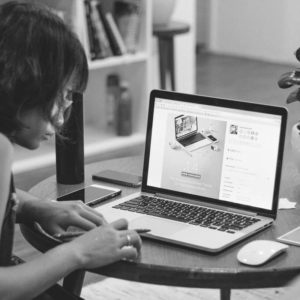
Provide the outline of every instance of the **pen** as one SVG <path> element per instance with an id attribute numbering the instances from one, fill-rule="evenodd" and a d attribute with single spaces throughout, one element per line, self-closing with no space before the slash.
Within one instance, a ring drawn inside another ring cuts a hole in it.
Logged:
<path id="1" fill-rule="evenodd" d="M 54 234 L 53 237 L 57 239 L 68 239 L 80 236 L 87 232 L 88 231 L 77 231 L 75 232 L 70 232 Z M 149 229 L 133 229 L 139 234 L 141 234 L 146 233 L 152 231 Z"/>

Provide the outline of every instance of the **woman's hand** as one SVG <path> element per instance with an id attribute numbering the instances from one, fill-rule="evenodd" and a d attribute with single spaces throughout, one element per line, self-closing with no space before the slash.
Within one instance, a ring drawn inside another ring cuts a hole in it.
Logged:
<path id="1" fill-rule="evenodd" d="M 92 208 L 86 205 L 81 201 L 63 201 L 59 202 L 55 201 L 33 201 L 35 200 L 26 202 L 26 214 L 32 216 L 26 218 L 39 223 L 44 230 L 51 235 L 58 233 L 64 233 L 70 226 L 79 228 L 87 231 L 92 229 L 96 227 L 107 223 L 102 214 L 101 214 Z"/>
<path id="2" fill-rule="evenodd" d="M 102 214 L 98 213 L 97 211 L 90 207 L 86 205 L 81 201 L 64 201 L 60 202 L 54 201 L 42 201 L 48 204 L 46 208 L 45 206 L 40 213 L 39 219 L 37 220 L 44 230 L 50 234 L 61 233 L 65 232 L 70 226 L 74 226 L 87 231 L 92 229 L 96 227 L 107 223 Z"/>
<path id="3" fill-rule="evenodd" d="M 100 267 L 117 261 L 121 259 L 136 259 L 141 249 L 142 242 L 140 237 L 135 230 L 128 230 L 128 222 L 124 219 L 120 219 L 113 222 L 94 229 L 77 238 L 73 239 L 72 241 L 65 244 L 64 246 L 70 247 L 70 251 L 75 251 L 75 253 L 79 263 L 79 268 L 91 268 Z"/>

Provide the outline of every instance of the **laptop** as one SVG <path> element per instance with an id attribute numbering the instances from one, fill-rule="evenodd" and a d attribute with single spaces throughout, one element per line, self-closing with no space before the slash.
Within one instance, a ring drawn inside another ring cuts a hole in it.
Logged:
<path id="1" fill-rule="evenodd" d="M 277 212 L 287 115 L 285 108 L 225 99 L 158 90 L 153 90 L 150 95 L 142 184 L 141 191 L 103 205 L 97 208 L 110 222 L 120 218 L 126 218 L 129 222 L 129 228 L 150 228 L 151 232 L 144 234 L 145 237 L 182 246 L 210 252 L 218 252 L 272 225 L 276 217 Z M 176 129 L 174 119 L 182 115 L 197 118 L 198 126 L 206 136 L 212 136 L 217 142 L 201 148 L 190 156 L 180 147 L 171 147 Z"/>
<path id="2" fill-rule="evenodd" d="M 188 151 L 192 152 L 198 149 L 209 145 L 215 141 L 205 135 L 203 131 L 201 132 L 198 131 L 198 119 L 196 115 L 187 114 L 185 115 L 179 115 L 174 118 L 175 128 L 175 138 L 178 143 Z"/>

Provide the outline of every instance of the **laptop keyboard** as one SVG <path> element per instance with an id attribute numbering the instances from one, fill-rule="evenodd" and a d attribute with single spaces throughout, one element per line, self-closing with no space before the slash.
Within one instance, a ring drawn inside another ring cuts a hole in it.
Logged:
<path id="1" fill-rule="evenodd" d="M 183 146 L 187 146 L 202 140 L 206 138 L 201 134 L 199 133 L 196 134 L 191 136 L 187 138 L 182 139 L 180 142 Z"/>
<path id="2" fill-rule="evenodd" d="M 139 213 L 173 220 L 209 228 L 215 230 L 224 231 L 232 234 L 245 228 L 259 221 L 260 219 L 243 215 L 198 206 L 172 201 L 149 196 L 142 195 L 142 196 L 130 200 L 114 206 L 113 208 L 125 210 Z"/>

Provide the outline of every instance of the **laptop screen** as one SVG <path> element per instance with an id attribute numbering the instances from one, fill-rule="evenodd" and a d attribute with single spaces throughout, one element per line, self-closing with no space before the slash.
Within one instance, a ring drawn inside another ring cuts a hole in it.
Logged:
<path id="1" fill-rule="evenodd" d="M 177 195 L 191 195 L 193 199 L 198 199 L 240 207 L 257 208 L 266 211 L 272 211 L 277 204 L 278 192 L 283 148 L 286 117 L 286 110 L 280 107 L 277 112 L 274 107 L 222 99 L 212 99 L 200 96 L 192 96 L 185 101 L 185 94 L 157 91 L 152 96 L 150 105 L 147 142 L 146 148 L 146 179 L 145 186 L 160 190 L 173 192 Z M 188 142 L 182 143 L 176 138 L 180 133 L 184 134 L 195 129 L 208 141 L 190 139 Z"/>
<path id="2" fill-rule="evenodd" d="M 176 117 L 175 116 L 174 122 L 175 120 L 175 135 L 177 139 L 183 138 L 197 133 L 198 129 L 198 125 L 197 118 L 196 116 L 188 115 L 180 115 Z"/>

